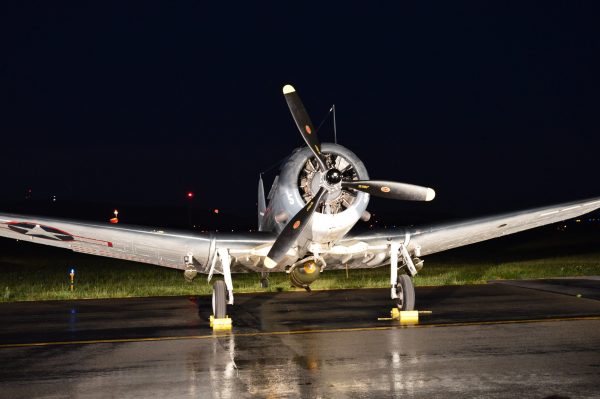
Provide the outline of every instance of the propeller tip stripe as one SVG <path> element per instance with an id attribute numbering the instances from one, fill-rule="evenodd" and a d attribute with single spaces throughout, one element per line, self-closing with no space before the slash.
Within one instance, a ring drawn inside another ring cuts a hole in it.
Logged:
<path id="1" fill-rule="evenodd" d="M 433 189 L 429 188 L 427 190 L 426 197 L 425 201 L 430 201 L 434 199 L 436 195 L 435 191 Z"/>
<path id="2" fill-rule="evenodd" d="M 295 90 L 293 86 L 289 85 L 285 85 L 283 88 L 283 93 L 284 95 L 287 94 L 294 92 L 295 92 Z"/>
<path id="3" fill-rule="evenodd" d="M 264 264 L 268 269 L 270 269 L 274 268 L 277 264 L 274 260 L 268 257 L 265 257 Z"/>

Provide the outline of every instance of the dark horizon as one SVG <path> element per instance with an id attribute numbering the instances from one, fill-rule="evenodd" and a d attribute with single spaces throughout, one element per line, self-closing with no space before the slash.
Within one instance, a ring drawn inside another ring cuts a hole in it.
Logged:
<path id="1" fill-rule="evenodd" d="M 258 174 L 303 145 L 280 91 L 286 82 L 295 85 L 317 127 L 333 102 L 337 107 L 338 140 L 363 160 L 372 178 L 394 180 L 434 187 L 438 196 L 431 204 L 412 204 L 372 199 L 368 209 L 374 213 L 479 215 L 599 196 L 597 155 L 600 150 L 599 108 L 600 28 L 597 23 L 598 9 L 595 3 L 493 4 L 446 3 L 369 5 L 360 4 L 301 6 L 292 9 L 280 2 L 264 6 L 145 2 L 106 2 L 101 5 L 10 2 L 1 18 L 5 51 L 0 70 L 0 127 L 2 137 L 0 201 L 20 201 L 30 187 L 36 200 L 86 202 L 134 204 L 151 207 L 185 206 L 185 192 L 195 192 L 195 207 L 254 217 Z M 321 142 L 333 141 L 331 119 L 319 131 Z M 274 175 L 264 176 L 267 191 Z"/>

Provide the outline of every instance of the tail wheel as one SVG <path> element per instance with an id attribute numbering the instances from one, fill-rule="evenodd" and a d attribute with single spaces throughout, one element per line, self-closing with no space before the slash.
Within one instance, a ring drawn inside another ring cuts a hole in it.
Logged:
<path id="1" fill-rule="evenodd" d="M 415 301 L 415 295 L 414 286 L 410 277 L 405 274 L 400 274 L 398 278 L 396 289 L 397 295 L 398 297 L 396 301 L 398 309 L 402 311 L 409 311 L 414 309 Z"/>
<path id="2" fill-rule="evenodd" d="M 218 280 L 213 284 L 212 301 L 212 307 L 214 318 L 219 319 L 225 318 L 226 314 L 226 286 L 224 280 Z"/>

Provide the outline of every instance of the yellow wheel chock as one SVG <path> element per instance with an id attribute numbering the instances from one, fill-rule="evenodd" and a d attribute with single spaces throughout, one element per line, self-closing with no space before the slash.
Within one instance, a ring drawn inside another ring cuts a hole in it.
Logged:
<path id="1" fill-rule="evenodd" d="M 419 320 L 419 311 L 401 311 L 396 307 L 391 310 L 392 319 L 400 321 L 400 324 L 418 324 Z"/>
<path id="2" fill-rule="evenodd" d="M 232 328 L 232 319 L 231 319 L 227 316 L 224 317 L 226 318 L 214 318 L 214 314 L 209 317 L 210 322 L 210 326 L 216 331 L 217 330 L 221 331 L 226 330 L 231 330 Z"/>
<path id="3" fill-rule="evenodd" d="M 378 320 L 396 320 L 400 321 L 400 324 L 405 325 L 414 325 L 419 323 L 419 314 L 431 314 L 431 311 L 415 311 L 417 310 L 409 311 L 401 311 L 396 307 L 392 308 L 390 313 L 391 317 L 382 318 L 378 318 Z"/>

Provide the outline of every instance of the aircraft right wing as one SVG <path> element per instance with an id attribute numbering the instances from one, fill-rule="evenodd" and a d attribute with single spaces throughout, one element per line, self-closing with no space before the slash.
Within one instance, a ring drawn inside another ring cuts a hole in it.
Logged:
<path id="1" fill-rule="evenodd" d="M 574 218 L 600 208 L 600 197 L 583 201 L 566 203 L 557 205 L 516 212 L 495 216 L 474 219 L 456 223 L 452 223 L 418 229 L 411 232 L 412 239 L 409 244 L 409 249 L 420 245 L 420 255 L 426 255 L 486 240 L 511 234 L 530 229 Z"/>
<path id="2" fill-rule="evenodd" d="M 330 251 L 328 255 L 334 256 L 328 264 L 328 268 L 337 269 L 346 267 L 355 268 L 372 268 L 389 264 L 389 242 L 394 241 L 402 243 L 408 242 L 407 249 L 418 257 L 487 240 L 554 223 L 577 217 L 600 208 L 600 197 L 581 201 L 573 202 L 492 216 L 422 227 L 401 229 L 390 229 L 368 232 L 346 238 Z"/>

